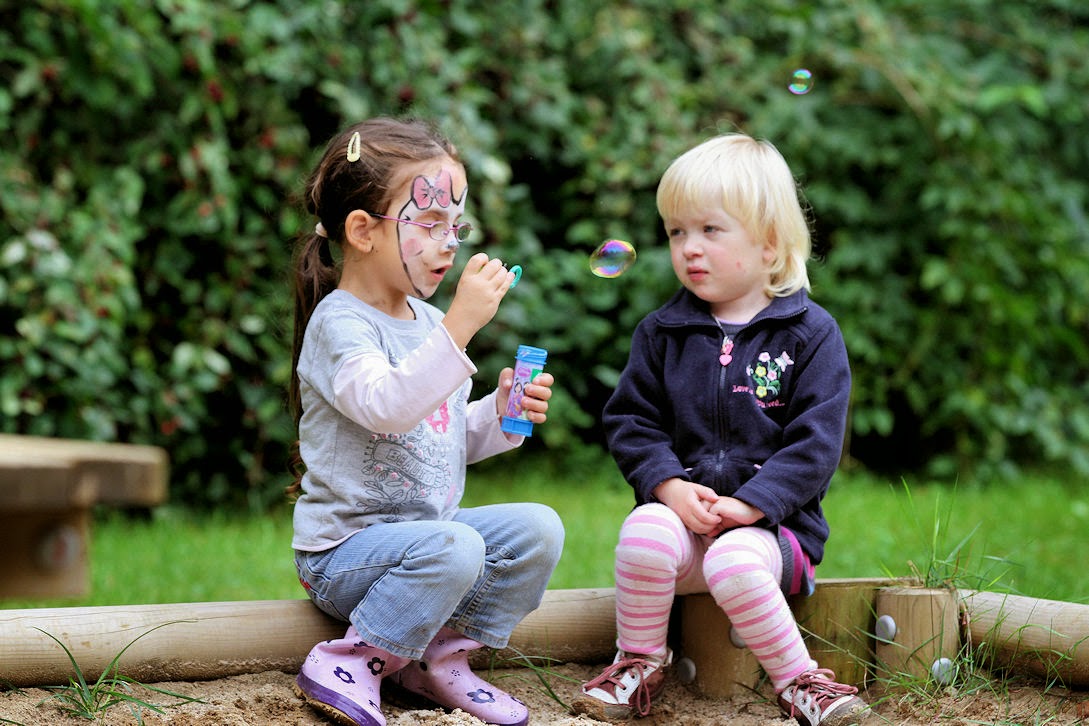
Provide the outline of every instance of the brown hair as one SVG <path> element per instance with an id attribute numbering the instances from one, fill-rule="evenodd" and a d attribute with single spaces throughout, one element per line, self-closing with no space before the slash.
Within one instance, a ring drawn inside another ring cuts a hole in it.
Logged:
<path id="1" fill-rule="evenodd" d="M 290 403 L 297 426 L 302 414 L 297 368 L 306 327 L 317 304 L 339 284 L 340 268 L 333 255 L 333 245 L 342 243 L 346 217 L 351 211 L 359 209 L 370 212 L 384 211 L 391 200 L 390 196 L 400 183 L 398 173 L 405 165 L 444 156 L 461 163 L 456 147 L 431 124 L 421 120 L 378 117 L 355 124 L 342 131 L 329 142 L 320 160 L 306 182 L 303 200 L 307 211 L 318 219 L 325 231 L 324 236 L 315 230 L 304 232 L 296 242 L 293 267 L 294 289 L 294 329 Z M 302 467 L 296 451 L 292 466 L 297 479 L 288 492 L 298 492 Z M 358 159 L 349 161 L 349 144 L 358 145 Z M 358 133 L 358 143 L 353 137 Z"/>

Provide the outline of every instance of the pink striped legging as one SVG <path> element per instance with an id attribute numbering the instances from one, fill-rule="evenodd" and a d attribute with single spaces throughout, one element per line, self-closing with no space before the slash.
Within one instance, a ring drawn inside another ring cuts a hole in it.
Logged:
<path id="1" fill-rule="evenodd" d="M 817 668 L 806 647 L 780 585 L 784 561 L 775 533 L 758 527 L 744 527 L 731 530 L 714 539 L 688 531 L 678 516 L 662 503 L 640 505 L 628 515 L 621 528 L 615 566 L 618 648 L 626 653 L 666 656 L 668 622 L 675 595 L 709 591 L 772 681 L 777 693 L 802 673 Z"/>

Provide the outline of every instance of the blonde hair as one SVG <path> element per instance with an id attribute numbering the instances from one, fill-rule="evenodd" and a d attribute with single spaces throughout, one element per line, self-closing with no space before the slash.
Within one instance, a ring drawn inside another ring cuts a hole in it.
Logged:
<path id="1" fill-rule="evenodd" d="M 719 208 L 740 221 L 758 244 L 770 244 L 776 253 L 769 267 L 770 279 L 765 291 L 771 297 L 787 296 L 801 289 L 811 289 L 806 266 L 812 250 L 808 219 L 802 205 L 801 192 L 785 160 L 771 142 L 755 139 L 743 133 L 731 133 L 712 138 L 692 148 L 673 161 L 663 175 L 657 190 L 657 208 L 662 219 L 673 218 L 702 209 Z"/>

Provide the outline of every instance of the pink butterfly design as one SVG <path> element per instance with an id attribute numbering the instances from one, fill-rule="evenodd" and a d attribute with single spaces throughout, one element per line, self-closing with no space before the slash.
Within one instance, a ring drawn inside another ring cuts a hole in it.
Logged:
<path id="1" fill-rule="evenodd" d="M 452 194 L 452 177 L 449 172 L 441 171 L 432 182 L 422 176 L 418 176 L 414 179 L 412 187 L 412 200 L 420 210 L 429 208 L 433 202 L 444 208 L 450 205 Z"/>
<path id="2" fill-rule="evenodd" d="M 450 417 L 447 402 L 443 402 L 437 411 L 426 419 L 428 423 L 435 432 L 442 434 L 448 433 L 447 432 L 450 421 Z"/>

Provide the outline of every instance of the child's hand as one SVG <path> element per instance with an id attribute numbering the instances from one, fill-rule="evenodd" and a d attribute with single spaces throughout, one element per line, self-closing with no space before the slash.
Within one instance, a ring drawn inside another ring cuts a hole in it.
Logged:
<path id="1" fill-rule="evenodd" d="M 464 349 L 474 335 L 495 316 L 500 302 L 509 290 L 515 275 L 508 271 L 499 259 L 489 259 L 486 253 L 477 253 L 469 259 L 459 280 L 456 292 L 449 309 L 442 322 L 457 345 Z"/>
<path id="2" fill-rule="evenodd" d="M 712 532 L 710 536 L 715 536 L 721 532 L 731 528 L 750 525 L 766 516 L 761 510 L 735 498 L 722 496 L 709 506 L 709 512 L 719 515 L 720 525 L 717 530 Z"/>
<path id="3" fill-rule="evenodd" d="M 551 373 L 541 372 L 525 388 L 521 404 L 521 408 L 527 413 L 527 420 L 535 424 L 544 423 L 547 419 L 548 402 L 552 394 L 551 388 L 554 383 L 554 377 Z M 503 369 L 500 373 L 496 399 L 498 416 L 505 415 L 513 383 L 513 369 L 508 367 Z"/>
<path id="4" fill-rule="evenodd" d="M 677 514 L 688 529 L 697 534 L 708 534 L 722 531 L 721 521 L 719 515 L 708 510 L 719 498 L 712 488 L 677 478 L 671 478 L 658 485 L 654 490 L 654 496 Z"/>

